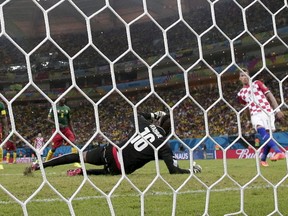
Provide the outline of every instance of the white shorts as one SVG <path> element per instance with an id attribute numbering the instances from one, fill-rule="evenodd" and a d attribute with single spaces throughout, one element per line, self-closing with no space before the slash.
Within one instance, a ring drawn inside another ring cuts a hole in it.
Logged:
<path id="1" fill-rule="evenodd" d="M 266 130 L 270 130 L 275 131 L 275 115 L 273 113 L 267 114 L 263 112 L 260 112 L 251 116 L 251 120 L 252 124 L 256 131 L 257 131 L 257 127 L 262 126 L 260 127 L 264 127 Z"/>

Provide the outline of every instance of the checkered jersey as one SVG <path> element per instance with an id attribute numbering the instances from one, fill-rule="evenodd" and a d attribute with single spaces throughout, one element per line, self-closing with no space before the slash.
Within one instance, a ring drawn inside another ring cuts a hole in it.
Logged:
<path id="1" fill-rule="evenodd" d="M 264 111 L 270 113 L 273 111 L 271 106 L 265 95 L 266 94 L 271 91 L 265 86 L 265 84 L 264 83 L 258 80 L 257 80 L 252 83 L 252 87 L 250 89 L 249 85 L 244 86 L 238 93 L 237 95 L 240 102 L 240 103 L 245 104 L 243 105 L 249 104 L 249 106 L 250 114 L 253 115 L 260 112 Z M 252 90 L 253 93 L 251 93 L 251 89 Z"/>
<path id="2" fill-rule="evenodd" d="M 34 143 L 35 141 L 35 146 L 33 146 L 37 149 L 41 149 L 42 147 L 45 143 L 44 142 L 44 138 L 42 137 L 36 137 Z"/>

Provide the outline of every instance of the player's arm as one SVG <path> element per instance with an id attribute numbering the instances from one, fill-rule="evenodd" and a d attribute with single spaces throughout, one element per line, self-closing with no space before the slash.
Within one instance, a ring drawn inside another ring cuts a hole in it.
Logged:
<path id="1" fill-rule="evenodd" d="M 242 115 L 243 113 L 242 117 L 242 121 L 244 121 L 247 123 L 244 123 L 245 128 L 248 129 L 251 127 L 250 113 L 249 108 L 247 108 L 243 111 Z"/>
<path id="2" fill-rule="evenodd" d="M 236 97 L 236 102 L 241 103 L 239 104 L 246 105 L 247 103 L 247 102 L 243 100 L 239 92 Z"/>
<path id="3" fill-rule="evenodd" d="M 271 106 L 275 112 L 275 117 L 282 122 L 284 122 L 284 113 L 282 112 L 278 106 L 279 106 L 277 101 L 273 94 L 269 91 L 270 92 L 266 93 L 267 100 L 268 100 Z"/>
<path id="4" fill-rule="evenodd" d="M 282 122 L 284 122 L 284 115 L 283 113 L 278 106 L 279 106 L 277 101 L 273 94 L 272 93 L 269 89 L 263 82 L 259 81 L 257 81 L 257 83 L 259 87 L 259 88 L 265 95 L 271 106 L 275 112 L 275 117 Z"/>
<path id="5" fill-rule="evenodd" d="M 48 114 L 46 121 L 47 119 L 47 123 L 48 122 L 54 125 L 55 127 L 55 124 L 53 116 L 53 110 L 51 107 Z"/>

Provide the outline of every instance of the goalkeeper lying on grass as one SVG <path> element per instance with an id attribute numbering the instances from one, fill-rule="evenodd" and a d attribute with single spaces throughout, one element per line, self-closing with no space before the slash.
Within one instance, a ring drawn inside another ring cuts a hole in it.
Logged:
<path id="1" fill-rule="evenodd" d="M 141 133 L 141 137 L 138 133 L 132 135 L 133 137 L 126 146 L 122 149 L 122 153 L 125 173 L 129 174 L 142 167 L 149 162 L 155 160 L 154 149 L 150 146 L 152 145 L 157 149 L 165 140 L 166 136 L 170 134 L 171 126 L 169 115 L 162 111 L 158 111 L 158 112 L 146 114 L 142 113 L 138 115 L 139 132 Z M 84 151 L 83 154 L 84 162 L 95 165 L 104 165 L 104 169 L 94 169 L 86 170 L 88 175 L 116 175 L 121 174 L 121 166 L 118 157 L 118 149 L 110 143 L 106 146 L 98 147 L 88 151 Z M 189 169 L 182 169 L 178 167 L 177 162 L 168 143 L 166 143 L 158 150 L 158 158 L 164 160 L 170 174 L 183 174 L 192 172 Z M 43 163 L 43 168 L 78 162 L 80 162 L 79 154 L 71 153 L 59 157 Z M 24 173 L 25 175 L 29 174 L 33 171 L 41 169 L 38 163 L 35 163 L 25 169 Z M 73 170 L 68 170 L 67 174 L 71 176 L 76 175 L 82 175 L 84 171 L 80 168 Z M 198 173 L 202 171 L 202 167 L 194 162 L 192 169 L 193 173 Z M 126 140 L 117 146 L 120 148 L 128 142 Z M 150 123 L 153 119 L 155 123 Z"/>

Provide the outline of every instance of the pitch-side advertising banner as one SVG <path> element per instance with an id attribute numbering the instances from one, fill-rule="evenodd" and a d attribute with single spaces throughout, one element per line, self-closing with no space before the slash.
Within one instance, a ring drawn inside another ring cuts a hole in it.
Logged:
<path id="1" fill-rule="evenodd" d="M 226 153 L 226 158 L 229 159 L 246 159 L 255 158 L 257 154 L 256 151 L 251 148 L 247 148 L 245 149 L 227 150 Z M 215 159 L 223 159 L 224 151 L 220 150 L 216 150 L 215 153 Z M 272 149 L 268 155 L 268 159 L 269 158 L 275 155 L 275 153 Z M 259 157 L 263 156 L 262 155 L 262 149 L 259 153 Z"/>

